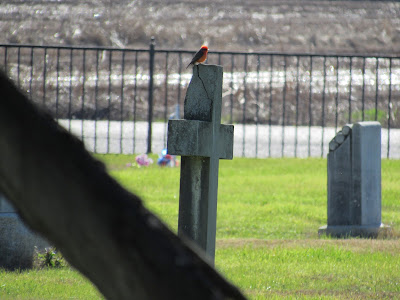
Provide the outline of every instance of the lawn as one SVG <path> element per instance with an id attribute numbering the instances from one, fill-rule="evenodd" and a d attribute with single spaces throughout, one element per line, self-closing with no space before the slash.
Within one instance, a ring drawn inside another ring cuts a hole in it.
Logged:
<path id="1" fill-rule="evenodd" d="M 231 161 L 221 161 L 220 167 L 217 231 L 216 268 L 229 279 L 240 287 L 250 299 L 278 298 L 333 299 L 400 298 L 400 204 L 400 161 L 382 160 L 382 222 L 393 227 L 393 234 L 375 240 L 318 238 L 317 229 L 326 223 L 326 159 L 246 159 L 236 158 Z M 134 156 L 120 155 L 95 155 L 106 164 L 110 174 L 128 189 L 140 195 L 146 205 L 168 224 L 173 231 L 177 230 L 179 191 L 179 168 L 160 168 L 155 164 L 149 167 L 126 166 L 134 161 Z M 67 268 L 59 270 L 34 270 L 27 272 L 0 272 L 0 298 L 14 299 L 95 299 L 99 297 L 95 289 L 76 272 Z"/>

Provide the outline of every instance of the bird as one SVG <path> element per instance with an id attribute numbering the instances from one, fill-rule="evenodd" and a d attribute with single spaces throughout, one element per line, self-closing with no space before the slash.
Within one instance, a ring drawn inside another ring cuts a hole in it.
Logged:
<path id="1" fill-rule="evenodd" d="M 200 49 L 194 56 L 192 60 L 189 64 L 186 69 L 191 65 L 193 65 L 205 62 L 205 61 L 207 58 L 208 48 L 206 45 L 202 45 Z"/>

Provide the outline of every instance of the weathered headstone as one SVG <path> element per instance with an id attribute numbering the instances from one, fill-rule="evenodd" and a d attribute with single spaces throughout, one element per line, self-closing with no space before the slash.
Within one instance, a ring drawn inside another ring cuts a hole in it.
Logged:
<path id="1" fill-rule="evenodd" d="M 219 159 L 233 159 L 233 125 L 221 125 L 222 83 L 223 72 L 222 67 L 214 65 L 198 65 L 193 68 L 193 76 L 188 88 L 184 105 L 184 120 L 170 120 L 168 124 L 168 154 L 182 155 L 181 164 L 180 195 L 179 206 L 178 235 L 187 237 L 194 241 L 201 248 L 205 250 L 209 258 L 214 262 L 215 252 L 216 226 Z"/>
<path id="2" fill-rule="evenodd" d="M 8 202 L 4 196 L 0 193 L 0 268 L 3 268 L 11 270 L 18 269 L 24 269 L 31 268 L 33 263 L 35 252 L 35 246 L 38 251 L 43 251 L 45 247 L 49 246 L 48 242 L 27 228 L 12 205 Z"/>
<path id="3" fill-rule="evenodd" d="M 381 223 L 381 127 L 379 122 L 360 122 L 353 125 L 347 125 L 343 127 L 329 144 L 328 163 L 328 225 L 319 229 L 319 234 L 325 234 L 336 237 L 356 236 L 369 237 L 374 237 L 378 235 L 380 229 L 384 227 Z"/>

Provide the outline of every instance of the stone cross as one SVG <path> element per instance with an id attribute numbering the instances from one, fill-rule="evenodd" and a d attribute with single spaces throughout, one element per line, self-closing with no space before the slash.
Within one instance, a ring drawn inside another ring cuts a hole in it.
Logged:
<path id="1" fill-rule="evenodd" d="M 339 237 L 352 236 L 373 237 L 377 236 L 378 232 L 384 227 L 381 223 L 381 127 L 379 122 L 360 122 L 353 125 L 347 125 L 343 127 L 329 144 L 328 165 L 328 225 L 320 228 L 319 234 L 325 233 L 332 236 Z"/>
<path id="2" fill-rule="evenodd" d="M 178 235 L 187 237 L 192 240 L 204 250 L 213 263 L 215 256 L 216 224 L 219 159 L 233 159 L 233 125 L 221 125 L 222 82 L 223 70 L 221 66 L 211 65 L 198 65 L 193 67 L 193 75 L 187 91 L 184 106 L 184 120 L 169 120 L 168 127 L 168 153 L 174 155 L 181 155 L 181 171 L 178 228 Z"/>

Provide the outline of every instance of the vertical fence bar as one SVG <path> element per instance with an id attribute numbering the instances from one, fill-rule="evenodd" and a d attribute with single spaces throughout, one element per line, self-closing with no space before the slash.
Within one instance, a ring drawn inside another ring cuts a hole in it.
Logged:
<path id="1" fill-rule="evenodd" d="M 33 79 L 33 75 L 34 53 L 34 49 L 32 46 L 30 53 L 30 71 L 29 88 L 29 97 L 32 101 L 33 97 L 32 86 Z"/>
<path id="2" fill-rule="evenodd" d="M 273 87 L 273 55 L 270 55 L 270 79 L 269 83 L 270 87 L 269 100 L 269 115 L 268 120 L 269 118 L 268 125 L 269 130 L 268 143 L 268 157 L 271 157 L 271 148 L 272 136 L 271 138 L 272 132 L 272 107 Z"/>
<path id="3" fill-rule="evenodd" d="M 95 112 L 94 123 L 95 121 L 94 128 L 94 152 L 97 153 L 97 139 L 98 121 L 97 123 L 98 117 L 98 99 L 99 71 L 99 51 L 97 48 L 96 55 L 96 68 L 95 87 Z"/>
<path id="4" fill-rule="evenodd" d="M 230 124 L 234 123 L 233 122 L 233 97 L 234 79 L 234 72 L 233 74 L 234 66 L 234 56 L 235 55 L 231 54 L 231 74 L 230 91 Z"/>
<path id="5" fill-rule="evenodd" d="M 352 91 L 352 57 L 350 57 L 349 68 L 349 97 L 348 101 L 349 107 L 349 112 L 348 123 L 351 124 L 352 120 L 352 107 L 351 103 Z"/>
<path id="6" fill-rule="evenodd" d="M 390 139 L 391 121 L 391 113 L 392 104 L 391 100 L 392 96 L 392 58 L 390 58 L 389 61 L 389 86 L 388 105 L 388 124 L 387 122 L 388 127 L 387 132 L 388 132 L 387 141 L 387 158 L 389 158 L 390 154 Z"/>
<path id="7" fill-rule="evenodd" d="M 69 68 L 70 71 L 69 76 L 69 93 L 68 110 L 68 118 L 69 122 L 68 129 L 71 133 L 71 117 L 72 99 L 72 88 L 73 70 L 73 50 L 71 47 L 70 51 L 70 55 L 69 59 L 70 63 Z"/>
<path id="8" fill-rule="evenodd" d="M 366 120 L 365 119 L 365 75 L 366 59 L 367 58 L 363 57 L 362 78 L 362 121 Z"/>
<path id="9" fill-rule="evenodd" d="M 178 104 L 180 107 L 181 103 L 181 85 L 182 67 L 182 57 L 181 53 L 179 53 L 178 58 L 179 62 L 178 77 Z M 181 111 L 179 108 L 179 112 Z M 180 116 L 177 117 L 180 118 Z"/>
<path id="10" fill-rule="evenodd" d="M 314 57 L 310 56 L 310 74 L 309 93 L 309 123 L 308 142 L 308 157 L 312 156 L 311 155 L 311 135 L 312 117 L 312 93 L 313 71 L 313 58 Z"/>
<path id="11" fill-rule="evenodd" d="M 287 58 L 288 57 L 284 56 L 284 82 L 282 100 L 282 131 L 281 135 L 282 139 L 281 144 L 281 157 L 284 157 L 285 137 L 285 129 L 286 109 L 286 100 L 287 80 Z"/>
<path id="12" fill-rule="evenodd" d="M 122 51 L 121 68 L 122 66 L 121 73 L 121 91 L 120 112 L 120 153 L 123 153 L 123 140 L 124 118 L 124 99 L 125 71 L 125 51 Z M 151 139 L 152 133 L 151 134 L 152 122 L 152 106 L 153 106 L 152 102 L 153 102 L 152 98 L 153 96 L 151 94 L 151 100 L 149 96 L 149 132 L 148 130 L 149 135 L 148 136 L 150 140 L 150 146 L 148 143 L 148 151 L 150 150 L 150 152 L 146 153 L 151 153 Z M 151 83 L 151 88 L 153 88 L 152 84 Z M 154 66 L 154 62 L 153 60 L 153 64 Z"/>
<path id="13" fill-rule="evenodd" d="M 256 137 L 255 152 L 255 156 L 258 157 L 258 145 L 259 121 L 259 103 L 260 85 L 260 55 L 257 55 L 257 74 L 256 93 Z"/>
<path id="14" fill-rule="evenodd" d="M 167 136 L 168 110 L 168 75 L 169 77 L 168 66 L 169 52 L 166 52 L 165 59 L 165 81 L 164 85 L 165 89 L 164 100 L 164 133 L 163 138 L 164 146 L 162 147 L 166 148 L 167 144 L 166 138 L 167 140 Z"/>
<path id="15" fill-rule="evenodd" d="M 18 47 L 17 50 L 17 82 L 18 88 L 22 87 L 20 85 L 20 73 L 21 57 L 21 47 Z"/>
<path id="16" fill-rule="evenodd" d="M 321 138 L 321 158 L 323 157 L 324 141 L 325 120 L 325 105 L 326 87 L 326 56 L 324 56 L 323 65 L 323 82 L 322 101 L 322 115 L 321 117 L 322 121 L 321 125 L 322 129 Z"/>
<path id="17" fill-rule="evenodd" d="M 374 120 L 377 121 L 378 119 L 378 110 L 379 86 L 379 59 L 380 58 L 376 57 L 376 76 L 375 80 L 376 84 L 375 97 L 375 115 Z"/>
<path id="18" fill-rule="evenodd" d="M 55 118 L 58 122 L 59 101 L 59 87 L 60 67 L 60 48 L 57 48 L 56 55 L 57 56 L 56 59 L 56 97 L 55 114 Z"/>
<path id="19" fill-rule="evenodd" d="M 4 70 L 8 76 L 8 48 L 6 45 L 5 49 L 4 58 Z"/>
<path id="20" fill-rule="evenodd" d="M 47 62 L 47 48 L 45 48 L 44 51 L 44 59 L 43 76 L 43 102 L 42 100 L 43 106 L 45 106 L 46 100 L 46 80 Z"/>
<path id="21" fill-rule="evenodd" d="M 295 132 L 294 151 L 294 155 L 297 159 L 297 155 L 298 137 L 298 130 L 299 110 L 299 76 L 300 62 L 300 58 L 301 57 L 297 56 L 296 71 L 296 111 L 295 128 Z"/>
<path id="22" fill-rule="evenodd" d="M 85 100 L 85 93 L 86 71 L 86 50 L 87 49 L 83 50 L 82 70 L 82 81 L 83 79 L 82 86 L 82 97 L 81 116 L 81 138 L 83 142 L 84 140 L 84 120 L 85 116 L 84 112 Z"/>
<path id="23" fill-rule="evenodd" d="M 153 36 L 151 39 L 149 54 L 149 77 L 148 98 L 149 96 L 148 103 L 148 128 L 147 149 L 147 153 L 151 153 L 152 151 L 152 129 L 153 107 L 153 85 L 154 67 L 155 45 L 155 40 Z"/>
<path id="24" fill-rule="evenodd" d="M 133 115 L 133 121 L 134 125 L 133 130 L 133 153 L 135 153 L 136 139 L 136 118 L 137 100 L 137 85 L 138 67 L 138 53 L 136 50 L 135 55 L 135 70 L 134 89 L 134 96 Z"/>
<path id="25" fill-rule="evenodd" d="M 338 125 L 338 117 L 339 99 L 339 57 L 336 57 L 336 88 L 335 105 L 335 132 L 337 131 Z"/>
<path id="26" fill-rule="evenodd" d="M 110 130 L 111 124 L 110 120 L 111 116 L 111 110 L 112 90 L 112 57 L 113 51 L 110 50 L 109 53 L 108 67 L 109 71 L 108 82 L 108 101 L 107 120 L 107 144 L 106 153 L 109 153 L 110 149 Z"/>
<path id="27" fill-rule="evenodd" d="M 242 146 L 242 157 L 245 157 L 245 143 L 246 123 L 246 114 L 247 94 L 247 70 L 248 60 L 248 56 L 249 55 L 245 54 L 244 59 L 244 67 L 243 86 L 243 103 L 242 122 L 243 133 Z"/>

